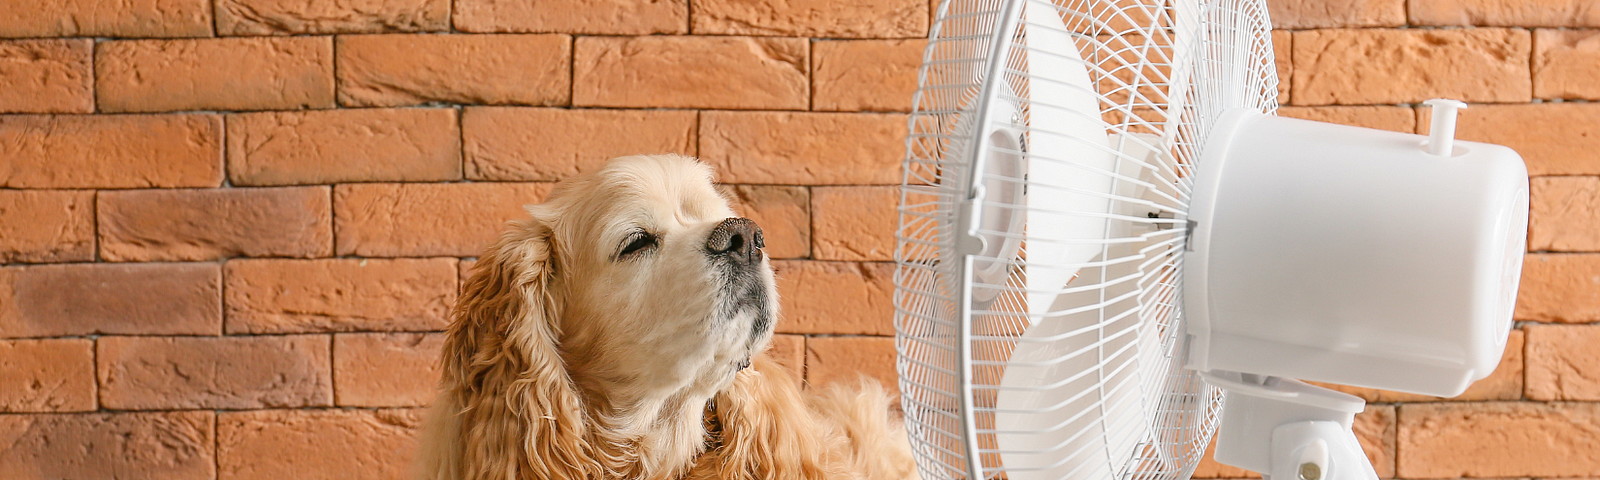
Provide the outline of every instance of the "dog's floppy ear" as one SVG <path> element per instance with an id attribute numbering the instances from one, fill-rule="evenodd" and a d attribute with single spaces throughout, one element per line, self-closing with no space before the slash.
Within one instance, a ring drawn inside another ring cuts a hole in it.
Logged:
<path id="1" fill-rule="evenodd" d="M 549 287 L 556 267 L 549 226 L 537 218 L 518 223 L 481 257 L 465 285 L 454 312 L 442 358 L 447 394 L 459 409 L 461 479 L 592 478 L 600 476 L 591 445 L 586 442 L 588 425 L 580 398 L 558 352 L 559 306 Z"/>

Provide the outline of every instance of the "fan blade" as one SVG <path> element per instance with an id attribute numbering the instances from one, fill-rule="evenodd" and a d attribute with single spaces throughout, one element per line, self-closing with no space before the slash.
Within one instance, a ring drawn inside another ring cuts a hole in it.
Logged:
<path id="1" fill-rule="evenodd" d="M 1115 156 L 1109 151 L 1105 122 L 1101 119 L 1099 97 L 1073 36 L 1053 8 L 1030 2 L 1023 7 L 1028 48 L 1029 139 L 1028 143 L 1027 238 L 1040 239 L 1027 243 L 1027 302 L 1030 321 L 1037 322 L 1047 314 L 1059 292 L 1078 272 L 1082 264 L 1102 254 L 1108 220 L 1083 213 L 1108 213 Z"/>

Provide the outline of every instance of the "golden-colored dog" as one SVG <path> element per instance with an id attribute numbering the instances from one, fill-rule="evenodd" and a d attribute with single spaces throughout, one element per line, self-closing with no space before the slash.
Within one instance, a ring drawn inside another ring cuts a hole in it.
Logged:
<path id="1" fill-rule="evenodd" d="M 691 159 L 671 155 L 624 157 L 609 162 L 600 172 L 560 184 L 545 204 L 531 207 L 532 219 L 515 223 L 479 260 L 454 311 L 443 354 L 443 389 L 421 438 L 420 477 L 428 480 L 805 478 L 914 479 L 911 455 L 898 423 L 889 417 L 887 397 L 876 384 L 854 391 L 834 388 L 815 396 L 803 395 L 791 373 L 762 356 L 778 315 L 777 296 L 760 229 L 748 219 L 738 218 L 713 187 L 711 169 Z"/>

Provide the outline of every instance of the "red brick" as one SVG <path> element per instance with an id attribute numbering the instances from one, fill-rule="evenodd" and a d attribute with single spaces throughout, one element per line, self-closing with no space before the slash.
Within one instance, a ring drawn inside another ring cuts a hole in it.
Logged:
<path id="1" fill-rule="evenodd" d="M 452 109 L 427 108 L 423 109 L 359 109 L 295 112 L 267 112 L 230 115 L 226 117 L 229 177 L 234 185 L 282 185 L 377 181 L 441 181 L 462 179 L 461 140 L 456 111 Z"/>
<path id="2" fill-rule="evenodd" d="M 330 341 L 326 335 L 310 336 L 202 337 L 101 337 L 98 341 L 96 359 L 101 406 L 112 409 L 239 409 L 326 406 L 332 403 Z"/>
<path id="3" fill-rule="evenodd" d="M 25 263 L 79 261 L 92 261 L 94 253 L 94 193 L 89 191 L 30 191 L 0 190 L 0 263 Z"/>
<path id="4" fill-rule="evenodd" d="M 1600 100 L 1600 65 L 1600 30 L 1560 30 L 1540 29 L 1535 32 L 1533 45 L 1534 53 L 1532 68 L 1534 96 L 1543 99 L 1571 99 Z"/>
<path id="5" fill-rule="evenodd" d="M 893 337 L 809 337 L 806 342 L 806 383 L 818 387 L 841 382 L 852 386 L 863 377 L 875 380 L 891 393 L 898 394 L 898 378 L 895 368 L 896 352 Z"/>
<path id="6" fill-rule="evenodd" d="M 1600 175 L 1600 104 L 1568 102 L 1512 105 L 1474 105 L 1458 114 L 1457 138 L 1474 141 L 1504 145 L 1514 149 L 1523 157 L 1532 176 L 1553 175 Z M 1431 118 L 1431 109 L 1419 108 L 1418 126 L 1426 126 Z"/>
<path id="7" fill-rule="evenodd" d="M 453 18 L 456 29 L 468 32 L 505 32 L 536 33 L 555 32 L 598 35 L 688 34 L 688 0 L 546 0 L 535 2 L 516 0 L 455 0 Z"/>
<path id="8" fill-rule="evenodd" d="M 1409 23 L 1416 25 L 1461 26 L 1473 25 L 1519 27 L 1589 27 L 1600 26 L 1600 9 L 1588 0 L 1408 0 Z"/>
<path id="9" fill-rule="evenodd" d="M 215 335 L 221 332 L 221 278 L 219 265 L 213 263 L 195 264 L 174 263 L 122 264 L 93 263 L 0 268 L 0 336 L 36 337 L 111 334 L 155 335 Z"/>
<path id="10" fill-rule="evenodd" d="M 416 436 L 422 421 L 421 410 L 274 410 L 220 413 L 217 419 L 217 479 L 222 480 L 347 479 L 361 478 L 386 479 L 406 478 L 416 446 Z"/>
<path id="11" fill-rule="evenodd" d="M 458 272 L 458 285 L 464 285 L 466 281 L 470 278 L 471 273 L 477 262 L 477 259 L 462 259 L 459 261 Z"/>
<path id="12" fill-rule="evenodd" d="M 1406 0 L 1269 0 L 1268 5 L 1273 28 L 1296 29 L 1371 27 L 1397 27 L 1406 25 Z"/>
<path id="13" fill-rule="evenodd" d="M 1413 402 L 1428 402 L 1448 400 L 1460 401 L 1507 400 L 1518 400 L 1522 398 L 1524 373 L 1524 331 L 1519 329 L 1515 329 L 1510 332 L 1502 358 L 1496 369 L 1489 376 L 1474 383 L 1460 395 L 1448 398 L 1343 385 L 1324 384 L 1322 386 L 1359 396 L 1369 402 L 1378 403 Z"/>
<path id="14" fill-rule="evenodd" d="M 519 108 L 513 107 L 471 107 L 465 109 L 461 120 L 468 178 L 478 180 L 558 181 L 597 168 L 610 158 L 640 154 L 674 153 L 689 156 L 695 155 L 697 113 L 690 111 Z"/>
<path id="15" fill-rule="evenodd" d="M 805 187 L 756 185 L 723 185 L 718 188 L 723 196 L 729 199 L 738 215 L 754 220 L 764 233 L 765 251 L 770 258 L 780 259 L 808 257 L 811 251 L 811 217 L 810 193 Z"/>
<path id="16" fill-rule="evenodd" d="M 217 0 L 215 7 L 218 33 L 222 35 L 264 35 L 441 31 L 449 29 L 450 0 Z"/>
<path id="17" fill-rule="evenodd" d="M 1593 348 L 1600 343 L 1600 325 L 1530 325 L 1526 327 L 1528 333 L 1527 358 L 1527 394 L 1529 398 L 1536 400 L 1600 401 L 1600 349 Z"/>
<path id="18" fill-rule="evenodd" d="M 28 8 L 23 8 L 18 4 L 0 11 L 0 37 L 187 37 L 210 36 L 212 29 L 210 2 L 206 0 L 54 0 L 28 3 Z"/>
<path id="19" fill-rule="evenodd" d="M 437 102 L 506 105 L 566 105 L 570 103 L 571 79 L 571 38 L 566 35 L 390 35 L 340 36 L 337 43 L 339 103 L 346 106 L 398 106 Z"/>
<path id="20" fill-rule="evenodd" d="M 884 263 L 827 262 L 813 261 L 779 261 L 774 263 L 780 297 L 784 299 L 782 317 L 776 328 L 781 333 L 893 335 L 893 265 Z"/>
<path id="21" fill-rule="evenodd" d="M 1532 251 L 1576 251 L 1589 252 L 1600 251 L 1600 177 L 1538 177 L 1530 180 L 1530 215 L 1528 248 Z"/>
<path id="22" fill-rule="evenodd" d="M 432 402 L 438 391 L 440 375 L 438 366 L 444 338 L 443 334 L 401 333 L 375 333 L 371 334 L 339 334 L 335 336 L 333 348 L 335 391 L 335 404 L 344 407 L 399 407 L 426 406 Z"/>
<path id="23" fill-rule="evenodd" d="M 425 259 L 344 259 L 298 260 L 262 259 L 229 261 L 225 270 L 226 284 L 227 332 L 231 334 L 348 331 L 418 331 L 443 330 L 448 324 L 448 313 L 456 298 L 457 282 L 457 260 L 453 258 Z"/>
<path id="24" fill-rule="evenodd" d="M 0 477 L 21 479 L 102 478 L 139 478 L 181 480 L 209 480 L 214 478 L 215 454 L 214 413 L 205 411 L 175 412 L 58 414 L 42 415 L 0 415 L 0 438 L 8 448 L 0 449 Z"/>
<path id="25" fill-rule="evenodd" d="M 576 42 L 574 57 L 573 104 L 580 106 L 655 108 L 785 109 L 802 110 L 809 106 L 808 62 L 809 48 L 806 39 L 699 36 L 648 36 L 644 37 L 579 37 Z"/>
<path id="26" fill-rule="evenodd" d="M 1600 449 L 1600 413 L 1600 404 L 1588 403 L 1455 403 L 1407 404 L 1399 406 L 1398 465 L 1397 472 L 1400 478 L 1515 477 L 1555 477 L 1594 476 L 1600 473 L 1600 457 L 1593 454 Z"/>
<path id="27" fill-rule="evenodd" d="M 806 337 L 799 335 L 790 335 L 780 334 L 774 336 L 765 354 L 768 358 L 772 359 L 790 371 L 794 376 L 796 380 L 803 382 L 805 369 L 805 347 Z"/>
<path id="28" fill-rule="evenodd" d="M 1520 320 L 1575 323 L 1600 321 L 1600 254 L 1529 254 L 1525 258 L 1515 317 Z"/>
<path id="29" fill-rule="evenodd" d="M 892 261 L 895 248 L 895 233 L 898 223 L 899 188 L 890 186 L 868 187 L 813 187 L 812 204 L 815 251 L 815 258 L 821 260 L 883 261 Z"/>
<path id="30" fill-rule="evenodd" d="M 89 39 L 63 39 L 59 40 L 20 40 L 0 41 L 0 82 L 8 86 L 0 90 L 0 113 L 91 113 L 94 109 L 92 62 L 93 41 Z"/>
<path id="31" fill-rule="evenodd" d="M 1397 435 L 1396 407 L 1387 405 L 1368 405 L 1363 412 L 1355 417 L 1352 428 L 1361 444 L 1368 459 L 1373 465 L 1379 478 L 1395 478 Z"/>
<path id="32" fill-rule="evenodd" d="M 1525 102 L 1530 100 L 1532 89 L 1528 58 L 1531 50 L 1531 33 L 1521 29 L 1409 30 L 1348 29 L 1300 31 L 1293 34 L 1293 103 L 1297 105 L 1416 103 L 1435 97 L 1447 97 L 1470 102 Z"/>
<path id="33" fill-rule="evenodd" d="M 865 38 L 927 37 L 929 25 L 929 4 L 923 0 L 800 0 L 777 2 L 753 2 L 733 0 L 696 0 L 692 11 L 691 24 L 693 32 L 700 35 L 772 35 L 806 37 Z"/>
<path id="34" fill-rule="evenodd" d="M 216 115 L 117 115 L 71 116 L 17 115 L 0 118 L 0 157 L 9 161 L 0 163 L 0 188 L 118 188 L 219 186 L 222 182 L 222 120 Z"/>
<path id="35" fill-rule="evenodd" d="M 1416 117 L 1413 109 L 1399 106 L 1322 106 L 1318 107 L 1283 107 L 1278 110 L 1279 115 L 1288 117 L 1406 133 L 1416 133 Z"/>
<path id="36" fill-rule="evenodd" d="M 730 183 L 824 185 L 856 185 L 867 184 L 898 185 L 902 179 L 900 165 L 904 155 L 907 117 L 897 114 L 756 112 L 705 112 L 701 114 L 699 148 L 701 159 L 715 167 L 720 181 Z"/>
<path id="37" fill-rule="evenodd" d="M 476 256 L 505 230 L 507 221 L 529 217 L 523 206 L 541 203 L 550 190 L 549 183 L 453 183 L 449 184 L 362 184 L 340 185 L 335 190 L 335 226 L 339 255 L 378 256 Z"/>
<path id="38" fill-rule="evenodd" d="M 0 412 L 51 412 L 90 411 L 96 409 L 93 349 L 93 339 L 48 339 L 44 340 L 0 340 L 0 385 L 8 386 L 0 391 Z"/>
<path id="39" fill-rule="evenodd" d="M 101 193 L 98 200 L 100 255 L 106 261 L 180 261 L 207 260 L 237 256 L 298 257 L 326 257 L 332 253 L 329 187 L 285 187 L 275 188 L 184 190 L 145 190 Z"/>
<path id="40" fill-rule="evenodd" d="M 286 110 L 334 107 L 333 41 L 326 37 L 282 37 L 278 38 L 240 38 L 181 40 L 129 40 L 99 42 L 95 51 L 96 93 L 100 112 L 151 112 L 185 110 Z"/>
<path id="41" fill-rule="evenodd" d="M 812 109 L 828 111 L 883 111 L 904 112 L 912 110 L 912 101 L 917 87 L 918 73 L 928 41 L 921 39 L 902 40 L 820 40 L 812 43 Z"/>

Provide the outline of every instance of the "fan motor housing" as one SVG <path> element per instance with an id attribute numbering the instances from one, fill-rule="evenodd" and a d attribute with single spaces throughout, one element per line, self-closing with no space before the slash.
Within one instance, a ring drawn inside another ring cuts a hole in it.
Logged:
<path id="1" fill-rule="evenodd" d="M 1185 254 L 1185 304 L 1190 342 L 1189 368 L 1252 373 L 1443 396 L 1456 396 L 1497 367 L 1509 332 L 1524 252 L 1528 211 L 1528 178 L 1522 159 L 1509 147 L 1457 141 L 1450 155 L 1428 154 L 1426 137 L 1279 117 L 1240 109 L 1224 113 L 1199 160 L 1190 210 L 1192 251 Z"/>

